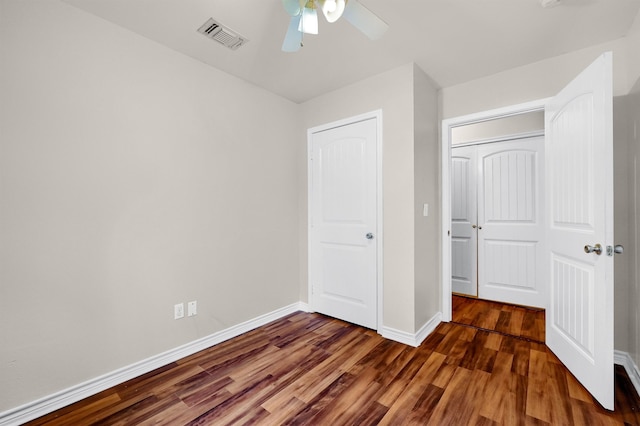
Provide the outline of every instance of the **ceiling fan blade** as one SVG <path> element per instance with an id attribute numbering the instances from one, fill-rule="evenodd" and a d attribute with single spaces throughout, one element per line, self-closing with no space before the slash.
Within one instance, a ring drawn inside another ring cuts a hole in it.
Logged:
<path id="1" fill-rule="evenodd" d="M 301 15 L 291 17 L 289 26 L 283 42 L 282 49 L 283 52 L 295 52 L 299 50 L 301 46 L 303 34 L 298 30 L 300 23 L 301 19 Z"/>
<path id="2" fill-rule="evenodd" d="M 292 16 L 296 16 L 300 14 L 302 9 L 303 5 L 301 0 L 282 0 L 283 5 L 286 11 Z"/>
<path id="3" fill-rule="evenodd" d="M 388 28 L 387 24 L 370 10 L 361 4 L 356 0 L 347 1 L 343 16 L 346 20 L 372 40 L 376 40 L 382 37 Z"/>

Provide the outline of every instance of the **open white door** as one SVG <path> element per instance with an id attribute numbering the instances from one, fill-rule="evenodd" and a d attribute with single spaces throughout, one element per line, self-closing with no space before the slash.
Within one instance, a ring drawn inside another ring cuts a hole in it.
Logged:
<path id="1" fill-rule="evenodd" d="M 310 305 L 315 311 L 373 329 L 377 329 L 377 255 L 379 237 L 377 223 L 377 152 L 378 146 L 377 117 L 318 131 L 310 130 L 309 168 L 310 172 L 309 189 L 310 198 L 309 255 Z"/>
<path id="2" fill-rule="evenodd" d="M 605 409 L 614 410 L 613 285 L 613 255 L 608 248 L 613 247 L 613 153 L 612 114 L 612 54 L 606 53 L 600 57 L 547 104 L 545 114 L 546 141 L 545 146 L 547 170 L 546 197 L 549 248 L 550 302 L 546 317 L 546 340 L 549 347 Z"/>

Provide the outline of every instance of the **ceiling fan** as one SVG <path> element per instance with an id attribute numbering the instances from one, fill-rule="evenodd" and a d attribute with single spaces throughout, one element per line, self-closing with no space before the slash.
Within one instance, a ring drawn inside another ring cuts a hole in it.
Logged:
<path id="1" fill-rule="evenodd" d="M 318 16 L 317 9 L 319 8 L 329 23 L 335 22 L 342 17 L 372 40 L 380 39 L 389 26 L 370 10 L 356 0 L 282 0 L 285 10 L 292 16 L 282 47 L 283 52 L 296 52 L 303 44 L 303 34 L 318 34 Z"/>

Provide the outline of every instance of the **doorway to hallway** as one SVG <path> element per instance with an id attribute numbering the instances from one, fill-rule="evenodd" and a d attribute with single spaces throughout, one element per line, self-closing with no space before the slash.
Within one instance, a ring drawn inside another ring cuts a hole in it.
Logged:
<path id="1" fill-rule="evenodd" d="M 473 143 L 451 147 L 451 224 L 452 292 L 484 299 L 542 308 L 546 305 L 546 280 L 544 268 L 544 208 L 542 188 L 544 184 L 544 137 L 537 136 L 477 144 Z"/>

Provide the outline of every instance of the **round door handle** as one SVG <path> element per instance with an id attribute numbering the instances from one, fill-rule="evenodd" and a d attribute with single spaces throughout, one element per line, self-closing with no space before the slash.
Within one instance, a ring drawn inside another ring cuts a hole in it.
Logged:
<path id="1" fill-rule="evenodd" d="M 624 247 L 621 245 L 615 245 L 614 248 L 614 253 L 617 254 L 622 254 L 624 251 Z"/>
<path id="2" fill-rule="evenodd" d="M 370 240 L 374 238 L 374 235 L 371 233 L 367 233 L 366 236 L 366 238 Z"/>
<path id="3" fill-rule="evenodd" d="M 587 245 L 584 246 L 584 249 L 585 253 L 595 253 L 599 256 L 602 252 L 602 246 L 598 243 L 599 244 L 595 244 L 595 246 Z"/>
<path id="4" fill-rule="evenodd" d="M 477 227 L 477 225 L 473 224 L 472 227 L 474 229 L 478 228 Z"/>

